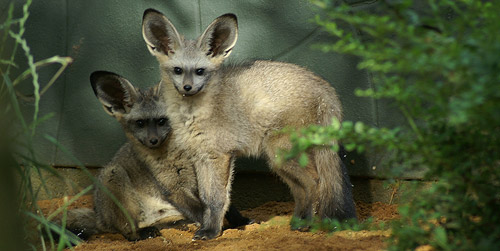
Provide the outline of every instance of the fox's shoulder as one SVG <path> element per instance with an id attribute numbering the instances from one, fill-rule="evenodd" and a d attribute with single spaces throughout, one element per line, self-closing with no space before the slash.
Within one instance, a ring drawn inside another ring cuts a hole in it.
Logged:
<path id="1" fill-rule="evenodd" d="M 123 144 L 115 154 L 110 163 L 124 161 L 127 159 L 134 158 L 133 153 L 134 151 L 131 143 L 127 142 L 124 144 Z"/>
<path id="2" fill-rule="evenodd" d="M 107 164 L 105 168 L 108 167 L 119 167 L 123 169 L 128 169 L 139 168 L 144 165 L 143 161 L 139 158 L 139 155 L 131 143 L 127 142 L 119 149 L 113 157 L 111 161 Z"/>

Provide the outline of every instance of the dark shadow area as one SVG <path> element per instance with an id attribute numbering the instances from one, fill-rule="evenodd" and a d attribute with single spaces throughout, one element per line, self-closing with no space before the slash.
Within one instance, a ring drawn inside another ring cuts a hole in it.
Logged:
<path id="1" fill-rule="evenodd" d="M 271 173 L 259 172 L 240 172 L 236 174 L 233 182 L 231 202 L 240 210 L 254 208 L 270 201 L 284 202 L 287 201 L 293 201 L 293 198 L 290 193 L 288 186 L 281 181 L 277 176 Z"/>
<path id="2" fill-rule="evenodd" d="M 21 215 L 23 215 L 20 210 L 19 185 L 19 172 L 21 167 L 17 164 L 13 152 L 14 147 L 12 144 L 13 140 L 11 134 L 13 126 L 14 117 L 12 114 L 12 109 L 4 109 L 11 106 L 9 94 L 4 82 L 0 81 L 0 128 L 2 128 L 0 131 L 0 202 L 0 250 L 27 250 L 27 247 L 24 229 L 28 227 L 23 225 L 24 221 Z"/>

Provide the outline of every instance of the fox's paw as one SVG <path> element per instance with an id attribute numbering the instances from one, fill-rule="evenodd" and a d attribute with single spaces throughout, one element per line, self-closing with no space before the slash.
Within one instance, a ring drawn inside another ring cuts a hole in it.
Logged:
<path id="1" fill-rule="evenodd" d="M 310 230 L 311 228 L 312 221 L 311 220 L 303 219 L 296 217 L 292 217 L 290 224 L 290 226 L 291 230 L 295 231 L 306 232 Z"/>
<path id="2" fill-rule="evenodd" d="M 138 233 L 139 237 L 141 240 L 149 238 L 153 238 L 161 235 L 160 231 L 155 227 L 144 227 L 146 228 L 139 229 Z"/>
<path id="3" fill-rule="evenodd" d="M 255 221 L 254 219 L 250 219 L 245 217 L 242 217 L 235 221 L 228 221 L 228 226 L 227 224 L 226 229 L 232 229 L 247 225 L 249 225 L 255 223 Z"/>
<path id="4" fill-rule="evenodd" d="M 125 237 L 130 241 L 135 241 L 142 240 L 150 238 L 153 238 L 161 235 L 160 231 L 155 227 L 147 227 L 139 229 L 138 229 L 136 233 L 134 234 L 124 234 Z"/>
<path id="5" fill-rule="evenodd" d="M 211 229 L 199 229 L 199 230 L 195 232 L 195 234 L 193 238 L 193 240 L 208 240 L 213 239 L 219 236 L 220 235 L 220 231 L 215 230 Z"/>
<path id="6" fill-rule="evenodd" d="M 302 232 L 306 232 L 310 231 L 311 227 L 312 226 L 301 226 L 299 227 L 291 226 L 291 230 L 296 231 Z"/>

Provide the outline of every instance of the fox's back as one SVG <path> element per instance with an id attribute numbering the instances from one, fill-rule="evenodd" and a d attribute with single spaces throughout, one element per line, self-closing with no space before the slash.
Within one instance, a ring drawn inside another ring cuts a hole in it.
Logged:
<path id="1" fill-rule="evenodd" d="M 319 124 L 324 125 L 330 123 L 332 118 L 336 117 L 340 120 L 342 116 L 342 110 L 340 102 L 334 90 L 329 83 L 313 73 L 299 66 L 287 63 L 268 61 L 257 61 L 247 64 L 223 66 L 218 74 L 204 91 L 202 98 L 198 99 L 199 103 L 193 110 L 194 123 L 189 122 L 191 130 L 190 135 L 198 135 L 202 132 L 215 145 L 225 151 L 235 151 L 245 155 L 259 155 L 262 150 L 262 144 L 266 137 L 283 128 L 298 128 L 313 124 Z M 170 89 L 170 95 L 177 96 L 174 90 Z M 181 120 L 181 128 L 186 122 Z"/>
<path id="2" fill-rule="evenodd" d="M 241 112 L 251 120 L 258 120 L 271 126 L 281 128 L 285 126 L 303 126 L 311 124 L 323 124 L 331 121 L 323 121 L 325 116 L 330 117 L 335 116 L 340 120 L 342 116 L 342 108 L 334 89 L 324 80 L 312 72 L 293 64 L 271 61 L 256 61 L 250 64 L 239 66 L 229 66 L 222 69 L 224 73 L 222 83 L 219 83 L 219 97 L 215 99 L 228 101 L 225 105 L 228 110 L 236 109 Z"/>

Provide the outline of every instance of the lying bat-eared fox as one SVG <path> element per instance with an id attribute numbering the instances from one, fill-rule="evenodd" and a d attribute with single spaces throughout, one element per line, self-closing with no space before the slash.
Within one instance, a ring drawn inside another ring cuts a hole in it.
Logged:
<path id="1" fill-rule="evenodd" d="M 94 92 L 108 114 L 116 118 L 121 125 L 128 139 L 127 143 L 122 146 L 111 161 L 101 170 L 97 179 L 121 204 L 131 217 L 136 231 L 131 228 L 130 222 L 122 211 L 106 192 L 97 185 L 94 194 L 94 208 L 75 209 L 68 211 L 67 229 L 77 234 L 84 239 L 93 234 L 108 232 L 116 232 L 121 234 L 129 240 L 137 240 L 160 235 L 156 226 L 160 221 L 168 219 L 176 220 L 184 218 L 192 221 L 201 223 L 203 218 L 203 205 L 199 196 L 194 166 L 190 161 L 190 152 L 168 142 L 175 140 L 176 134 L 170 125 L 167 106 L 162 98 L 161 86 L 157 85 L 145 91 L 137 89 L 122 77 L 113 73 L 102 71 L 93 72 L 90 78 Z M 225 215 L 231 227 L 247 224 L 249 220 L 240 215 L 236 209 L 232 208 Z"/>

